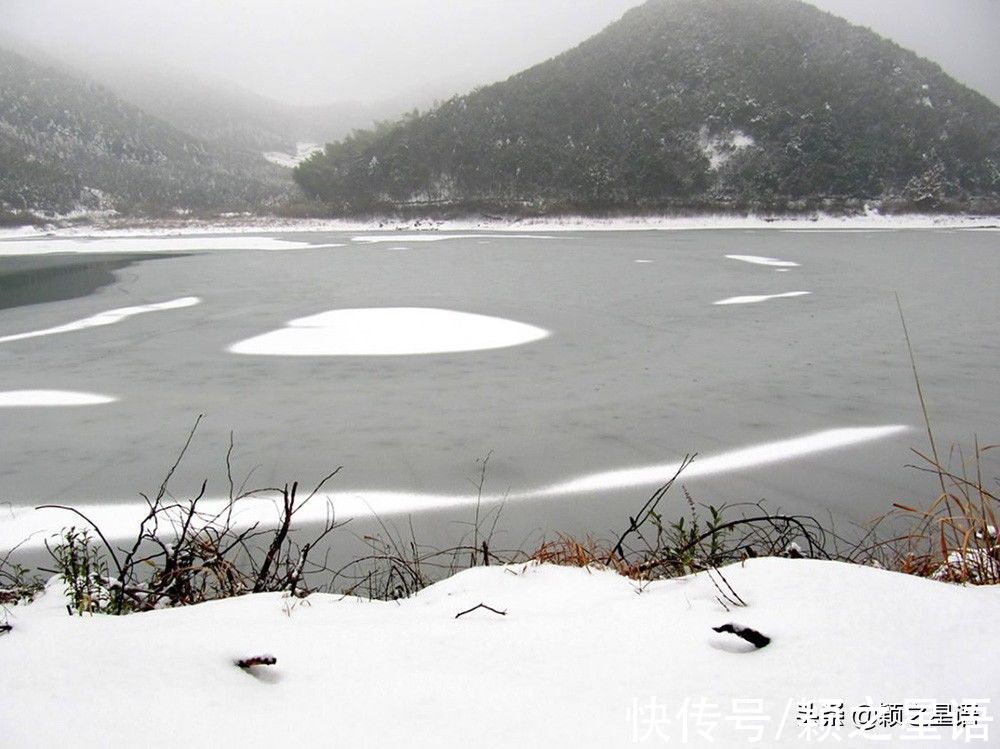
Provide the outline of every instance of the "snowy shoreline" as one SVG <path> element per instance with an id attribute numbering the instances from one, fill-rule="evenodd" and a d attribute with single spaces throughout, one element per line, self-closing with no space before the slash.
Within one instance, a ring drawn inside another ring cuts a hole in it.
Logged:
<path id="1" fill-rule="evenodd" d="M 214 234 L 328 232 L 465 231 L 520 232 L 527 230 L 547 232 L 741 230 L 857 231 L 935 229 L 1000 230 L 1000 216 L 940 215 L 919 214 L 842 216 L 818 214 L 807 216 L 783 217 L 711 215 L 686 217 L 642 216 L 607 218 L 580 216 L 543 217 L 519 219 L 468 218 L 456 219 L 390 219 L 361 221 L 341 219 L 291 219 L 239 216 L 202 221 L 188 220 L 145 222 L 107 221 L 84 225 L 58 225 L 10 227 L 0 229 L 0 240 L 39 237 L 101 237 L 170 236 Z"/>
<path id="2" fill-rule="evenodd" d="M 988 624 L 1000 617 L 997 590 L 947 584 L 858 565 L 772 556 L 680 578 L 641 583 L 602 569 L 529 564 L 471 568 L 397 602 L 318 593 L 303 599 L 267 593 L 124 616 L 67 616 L 61 585 L 54 581 L 36 602 L 7 608 L 11 630 L 0 637 L 5 676 L 0 716 L 4 742 L 17 747 L 77 746 L 198 746 L 243 747 L 294 744 L 389 747 L 415 745 L 445 747 L 673 746 L 798 746 L 824 737 L 836 745 L 869 746 L 874 738 L 898 746 L 920 738 L 942 745 L 990 744 L 1000 662 Z M 750 627 L 771 639 L 761 650 L 719 629 Z M 727 607 L 719 601 L 720 576 L 747 604 Z M 246 658 L 270 665 L 236 666 Z"/>

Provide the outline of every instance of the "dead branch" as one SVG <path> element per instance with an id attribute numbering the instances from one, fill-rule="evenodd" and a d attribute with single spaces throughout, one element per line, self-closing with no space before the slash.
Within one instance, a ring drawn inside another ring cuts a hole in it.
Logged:
<path id="1" fill-rule="evenodd" d="M 480 609 L 484 609 L 501 616 L 506 616 L 507 612 L 498 610 L 483 603 L 481 603 L 469 609 L 456 614 L 454 618 L 456 619 Z"/>

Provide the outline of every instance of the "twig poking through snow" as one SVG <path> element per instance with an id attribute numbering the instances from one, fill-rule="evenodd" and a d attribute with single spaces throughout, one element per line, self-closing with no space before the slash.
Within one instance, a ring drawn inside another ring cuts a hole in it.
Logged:
<path id="1" fill-rule="evenodd" d="M 455 615 L 455 620 L 465 615 L 473 612 L 479 609 L 485 609 L 501 616 L 506 616 L 507 611 L 501 611 L 493 608 L 485 604 L 481 603 L 467 610 L 460 612 Z"/>
<path id="2" fill-rule="evenodd" d="M 712 628 L 715 632 L 724 633 L 731 633 L 749 642 L 758 649 L 765 647 L 771 642 L 771 638 L 751 628 L 742 625 L 731 623 Z"/>

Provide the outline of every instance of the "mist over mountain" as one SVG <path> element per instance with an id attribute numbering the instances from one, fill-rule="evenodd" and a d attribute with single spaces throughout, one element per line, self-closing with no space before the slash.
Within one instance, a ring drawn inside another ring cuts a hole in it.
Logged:
<path id="1" fill-rule="evenodd" d="M 281 170 L 266 163 L 260 155 L 218 147 L 183 132 L 127 102 L 103 86 L 5 50 L 0 50 L 0 208 L 7 212 L 56 212 L 111 209 L 124 213 L 154 214 L 175 211 L 262 210 L 286 198 L 291 190 Z"/>
<path id="2" fill-rule="evenodd" d="M 925 209 L 994 205 L 1000 196 L 1000 107 L 947 76 L 940 67 L 871 32 L 796 0 L 651 0 L 578 47 L 500 83 L 452 99 L 429 113 L 348 137 L 298 167 L 294 176 L 307 193 L 344 212 L 445 206 L 499 210 L 578 210 L 747 207 L 773 208 L 860 207 L 869 200 L 886 206 Z"/>
<path id="3" fill-rule="evenodd" d="M 122 98 L 190 135 L 222 147 L 253 152 L 282 151 L 293 153 L 298 143 L 320 143 L 341 138 L 358 128 L 371 127 L 376 121 L 399 117 L 408 107 L 402 103 L 390 101 L 373 104 L 346 101 L 320 105 L 291 105 L 268 98 L 228 81 L 195 75 L 185 70 L 160 66 L 147 66 L 126 68 L 108 63 L 97 63 L 86 67 L 86 74 L 111 89 Z"/>

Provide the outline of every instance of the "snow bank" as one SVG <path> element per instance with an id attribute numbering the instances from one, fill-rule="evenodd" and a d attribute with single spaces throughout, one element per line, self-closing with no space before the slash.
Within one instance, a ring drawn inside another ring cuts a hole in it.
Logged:
<path id="1" fill-rule="evenodd" d="M 185 297 L 164 302 L 113 309 L 89 317 L 58 326 L 0 337 L 0 343 L 4 343 L 44 336 L 76 331 L 118 323 L 132 316 L 153 312 L 184 308 L 200 304 L 200 299 L 196 297 Z"/>
<path id="2" fill-rule="evenodd" d="M 393 234 L 367 235 L 356 236 L 351 239 L 355 242 L 370 244 L 384 243 L 417 242 L 436 242 L 450 240 L 487 239 L 491 238 L 498 239 L 526 239 L 541 240 L 552 239 L 552 237 L 536 235 L 508 234 L 460 234 L 424 233 L 407 235 Z"/>
<path id="3" fill-rule="evenodd" d="M 617 469 L 571 477 L 552 484 L 495 495 L 424 493 L 378 489 L 364 489 L 323 492 L 297 512 L 296 518 L 303 523 L 325 521 L 329 502 L 333 505 L 338 520 L 473 507 L 480 503 L 531 501 L 565 497 L 586 492 L 655 487 L 662 484 L 677 472 L 681 463 L 672 462 Z M 683 480 L 687 480 L 752 469 L 856 446 L 902 434 L 911 428 L 899 425 L 831 429 L 783 440 L 761 443 L 698 458 L 683 472 Z M 20 544 L 26 549 L 41 547 L 46 535 L 74 523 L 75 517 L 53 510 L 37 511 L 31 507 L 15 506 L 0 512 L 0 552 Z M 144 503 L 122 501 L 104 504 L 74 505 L 97 523 L 108 539 L 124 539 L 133 537 L 148 508 Z M 248 498 L 240 502 L 233 517 L 236 525 L 246 528 L 255 523 L 265 526 L 275 524 L 276 510 L 272 500 Z M 226 508 L 227 500 L 203 499 L 198 506 L 206 513 L 215 514 Z"/>
<path id="4" fill-rule="evenodd" d="M 287 327 L 236 343 L 228 349 L 231 353 L 276 356 L 391 356 L 478 351 L 520 345 L 549 337 L 549 332 L 531 325 L 489 316 L 432 308 L 369 308 L 335 310 L 290 321 Z"/>
<path id="5" fill-rule="evenodd" d="M 241 236 L 221 237 L 123 236 L 118 237 L 35 239 L 0 239 L 0 257 L 64 253 L 83 254 L 127 253 L 183 253 L 228 250 L 260 250 L 275 251 L 342 247 L 344 244 L 311 244 L 307 242 L 286 240 L 269 237 Z"/>
<path id="6" fill-rule="evenodd" d="M 16 391 L 0 391 L 0 408 L 72 406 L 99 405 L 114 402 L 118 399 L 112 397 L 81 392 L 53 390 L 20 390 Z"/>
<path id="7" fill-rule="evenodd" d="M 722 569 L 727 582 L 750 605 L 723 610 L 716 585 L 708 574 L 641 585 L 606 571 L 527 565 L 470 569 L 397 603 L 316 594 L 302 601 L 266 594 L 123 617 L 68 617 L 57 584 L 35 603 L 10 610 L 11 632 L 0 637 L 4 679 L 0 708 L 3 745 L 14 747 L 198 746 L 509 747 L 741 746 L 755 739 L 767 747 L 800 746 L 824 734 L 833 745 L 868 746 L 876 735 L 897 746 L 919 737 L 913 721 L 930 719 L 917 708 L 942 704 L 952 716 L 981 712 L 980 726 L 961 728 L 926 728 L 939 745 L 958 745 L 989 731 L 992 706 L 971 703 L 996 697 L 1000 658 L 989 623 L 1000 619 L 1000 597 L 995 590 L 966 588 L 840 563 L 766 558 Z M 900 705 L 901 722 L 865 731 L 855 727 L 859 704 Z M 762 650 L 712 629 L 728 623 L 755 628 L 773 640 Z M 235 660 L 265 654 L 276 657 L 276 664 L 242 671 Z M 504 615 L 483 609 L 455 618 L 482 602 Z M 819 727 L 822 713 L 843 726 Z"/>
<path id="8" fill-rule="evenodd" d="M 790 298 L 809 295 L 813 292 L 805 291 L 795 291 L 768 295 L 752 295 L 732 297 L 717 301 L 712 304 L 716 305 L 733 305 L 759 303 L 774 299 Z"/>
<path id="9" fill-rule="evenodd" d="M 489 219 L 472 217 L 464 219 L 436 220 L 432 219 L 363 221 L 340 219 L 289 219 L 244 215 L 207 221 L 189 220 L 140 223 L 113 222 L 90 226 L 42 227 L 19 227 L 0 229 L 0 237 L 47 236 L 77 237 L 182 236 L 197 234 L 252 234 L 264 232 L 347 232 L 370 231 L 431 232 L 440 231 L 486 231 L 499 233 L 532 231 L 545 232 L 613 231 L 770 230 L 843 230 L 870 231 L 924 229 L 958 230 L 965 229 L 1000 231 L 1000 216 L 882 215 L 870 213 L 857 216 L 837 216 L 821 214 L 803 217 L 788 217 L 711 215 L 687 217 L 641 216 L 602 218 L 583 216 L 568 216 L 515 219 Z"/>

